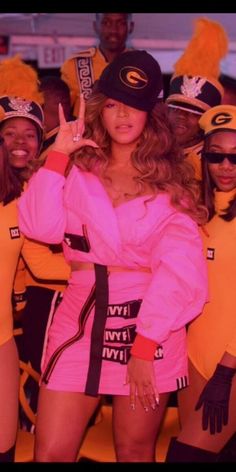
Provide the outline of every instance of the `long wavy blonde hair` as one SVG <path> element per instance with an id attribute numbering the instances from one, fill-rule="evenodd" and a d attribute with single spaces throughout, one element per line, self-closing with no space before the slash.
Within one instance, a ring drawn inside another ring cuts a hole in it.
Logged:
<path id="1" fill-rule="evenodd" d="M 207 210 L 200 202 L 200 193 L 199 184 L 194 178 L 194 170 L 190 164 L 183 158 L 183 154 L 176 142 L 175 138 L 172 133 L 168 119 L 166 105 L 158 103 L 148 115 L 147 121 L 136 148 L 131 155 L 131 161 L 133 166 L 138 172 L 138 177 L 135 178 L 140 187 L 148 185 L 151 189 L 154 196 L 158 193 L 164 192 L 169 194 L 171 203 L 176 209 L 188 214 L 199 224 L 205 223 L 207 218 Z M 94 173 L 106 171 L 111 153 L 111 139 L 103 124 L 102 115 L 102 111 L 107 97 L 100 93 L 94 92 L 86 103 L 85 128 L 84 138 L 91 139 L 95 141 L 99 147 L 97 150 L 91 147 L 84 147 L 75 152 L 71 159 L 68 171 L 73 163 L 78 166 L 81 170 L 90 171 Z"/>

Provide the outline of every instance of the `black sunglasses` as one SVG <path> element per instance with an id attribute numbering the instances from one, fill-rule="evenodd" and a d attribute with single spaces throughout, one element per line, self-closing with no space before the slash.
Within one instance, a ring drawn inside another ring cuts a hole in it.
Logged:
<path id="1" fill-rule="evenodd" d="M 203 158 L 205 158 L 206 159 L 208 163 L 215 164 L 219 164 L 223 162 L 226 157 L 230 163 L 234 165 L 236 165 L 236 153 L 225 153 L 207 152 L 203 152 Z"/>

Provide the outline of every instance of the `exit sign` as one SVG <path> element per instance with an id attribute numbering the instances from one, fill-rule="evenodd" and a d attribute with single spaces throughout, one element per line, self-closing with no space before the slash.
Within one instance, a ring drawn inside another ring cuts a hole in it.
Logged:
<path id="1" fill-rule="evenodd" d="M 48 45 L 44 46 L 39 46 L 38 49 L 38 64 L 40 68 L 60 68 L 63 63 L 64 62 L 66 57 L 65 52 L 65 47 L 60 45 Z"/>

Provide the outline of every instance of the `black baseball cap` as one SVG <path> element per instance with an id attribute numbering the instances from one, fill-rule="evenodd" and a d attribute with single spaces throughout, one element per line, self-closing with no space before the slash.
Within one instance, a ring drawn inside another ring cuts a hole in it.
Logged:
<path id="1" fill-rule="evenodd" d="M 152 55 L 143 50 L 131 50 L 123 53 L 116 57 L 103 71 L 96 85 L 96 90 L 102 93 L 108 97 L 119 101 L 131 107 L 144 111 L 150 111 L 158 101 L 162 100 L 163 96 L 163 84 L 162 73 L 159 65 Z"/>

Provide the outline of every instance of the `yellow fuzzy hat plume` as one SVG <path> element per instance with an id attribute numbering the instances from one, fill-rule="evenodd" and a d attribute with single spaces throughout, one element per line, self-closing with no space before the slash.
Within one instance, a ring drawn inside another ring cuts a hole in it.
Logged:
<path id="1" fill-rule="evenodd" d="M 223 27 L 217 22 L 216 22 L 203 17 L 196 20 L 194 33 L 184 52 L 174 66 L 174 74 L 170 82 L 169 93 L 166 102 L 170 108 L 177 108 L 200 115 L 205 111 L 212 107 L 220 104 L 224 93 L 224 90 L 218 79 L 220 72 L 220 61 L 226 54 L 228 50 L 228 37 Z"/>
<path id="2" fill-rule="evenodd" d="M 39 82 L 38 76 L 36 71 L 29 65 L 22 61 L 19 55 L 17 55 L 11 58 L 7 59 L 0 62 L 0 96 L 12 96 L 24 98 L 24 99 L 36 102 L 41 105 L 43 102 L 43 94 L 39 92 L 38 88 Z"/>
<path id="3" fill-rule="evenodd" d="M 174 66 L 175 76 L 178 75 L 190 74 L 193 76 L 199 75 L 203 77 L 218 79 L 220 72 L 220 60 L 228 53 L 228 37 L 226 32 L 221 24 L 204 17 L 200 17 L 195 22 L 195 30 L 193 35 L 184 52 Z"/>

